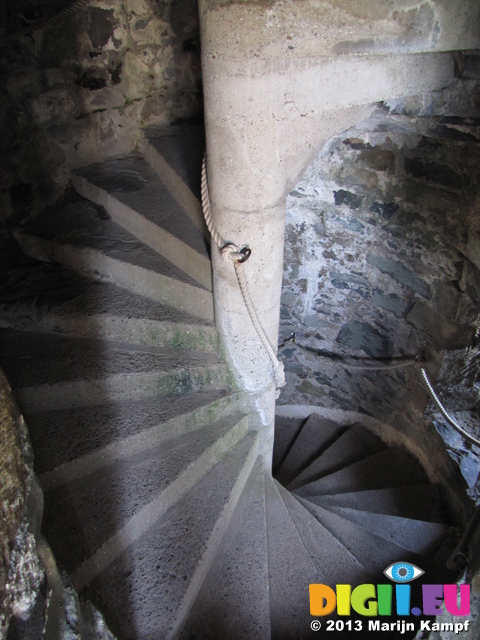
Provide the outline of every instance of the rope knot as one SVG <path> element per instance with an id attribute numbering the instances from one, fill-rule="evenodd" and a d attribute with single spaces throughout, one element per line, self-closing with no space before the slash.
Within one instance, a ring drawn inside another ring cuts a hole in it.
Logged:
<path id="1" fill-rule="evenodd" d="M 238 246 L 233 243 L 227 243 L 221 248 L 221 253 L 223 260 L 227 262 L 230 261 L 242 264 L 250 257 L 251 250 L 246 247 L 240 250 Z"/>

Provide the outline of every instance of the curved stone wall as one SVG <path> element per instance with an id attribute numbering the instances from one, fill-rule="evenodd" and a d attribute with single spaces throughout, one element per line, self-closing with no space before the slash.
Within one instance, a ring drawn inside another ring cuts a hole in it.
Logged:
<path id="1" fill-rule="evenodd" d="M 422 417 L 428 400 L 418 372 L 424 365 L 453 412 L 461 410 L 478 436 L 478 387 L 476 379 L 479 278 L 477 263 L 479 130 L 478 56 L 470 55 L 460 59 L 462 69 L 455 85 L 445 90 L 381 104 L 371 118 L 329 142 L 288 197 L 281 328 L 281 355 L 285 360 L 288 383 L 279 403 L 314 404 L 330 409 L 361 412 L 393 426 L 429 450 L 428 436 L 433 429 Z M 478 474 L 478 456 L 436 418 L 435 412 L 427 414 L 436 422 L 473 493 Z M 438 461 L 431 460 L 432 471 Z"/>

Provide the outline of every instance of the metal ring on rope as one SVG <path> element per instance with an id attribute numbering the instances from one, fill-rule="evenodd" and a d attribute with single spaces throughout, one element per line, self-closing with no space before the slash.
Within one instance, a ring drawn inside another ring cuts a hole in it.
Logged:
<path id="1" fill-rule="evenodd" d="M 241 249 L 240 253 L 244 254 L 243 255 L 243 258 L 242 258 L 237 261 L 241 264 L 244 264 L 249 258 L 251 254 L 251 249 L 247 247 L 245 247 Z"/>

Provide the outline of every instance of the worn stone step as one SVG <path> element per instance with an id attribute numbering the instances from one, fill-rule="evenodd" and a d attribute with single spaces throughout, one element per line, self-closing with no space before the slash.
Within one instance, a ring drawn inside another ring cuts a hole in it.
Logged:
<path id="1" fill-rule="evenodd" d="M 422 556 L 432 556 L 442 543 L 448 532 L 448 525 L 383 514 L 378 514 L 346 508 L 330 506 L 328 510 L 345 519 L 349 520 L 358 526 L 407 550 Z"/>
<path id="2" fill-rule="evenodd" d="M 97 469 L 89 475 L 45 492 L 45 534 L 53 546 L 62 549 L 61 563 L 69 572 L 78 567 L 95 553 L 138 513 L 175 482 L 182 484 L 179 479 L 188 467 L 194 465 L 210 449 L 210 464 L 214 464 L 216 447 L 222 438 L 226 438 L 236 424 L 238 433 L 246 435 L 246 419 L 239 413 L 227 417 L 192 432 L 186 433 L 138 452 L 126 459 L 120 459 L 115 464 Z M 204 471 L 208 470 L 207 460 L 204 459 Z"/>
<path id="3" fill-rule="evenodd" d="M 280 486 L 267 476 L 265 480 L 267 519 L 268 564 L 270 591 L 270 611 L 272 640 L 289 640 L 314 637 L 310 629 L 309 584 L 322 582 L 322 577 L 311 557 L 279 492 Z"/>
<path id="4" fill-rule="evenodd" d="M 445 570 L 444 562 L 437 564 L 431 548 L 427 549 L 424 547 L 421 554 L 408 549 L 403 545 L 398 545 L 375 533 L 318 506 L 311 503 L 307 500 L 300 499 L 300 501 L 330 533 L 342 543 L 368 570 L 370 578 L 366 580 L 361 580 L 372 584 L 387 582 L 384 572 L 391 564 L 399 562 L 412 563 L 424 570 L 428 580 L 434 583 L 445 581 L 455 581 L 453 574 Z M 411 603 L 422 602 L 422 581 L 413 581 L 411 585 Z M 397 623 L 398 617 L 395 610 L 395 600 L 392 604 L 392 616 L 382 616 L 383 622 Z M 368 640 L 371 636 L 371 631 L 364 626 L 363 631 L 357 633 L 358 637 Z M 416 545 L 418 549 L 422 545 L 422 532 L 419 532 L 419 539 Z M 398 633 L 394 633 L 384 636 L 393 640 L 398 637 Z M 347 583 L 350 581 L 339 578 L 336 583 Z M 338 636 L 339 640 L 345 637 L 341 632 Z"/>
<path id="5" fill-rule="evenodd" d="M 349 550 L 368 571 L 372 576 L 380 576 L 390 564 L 396 561 L 407 561 L 421 566 L 426 559 L 383 538 L 382 538 L 346 519 L 342 518 L 336 514 L 306 500 L 301 500 L 302 503 L 329 532 Z"/>
<path id="6" fill-rule="evenodd" d="M 195 637 L 207 637 L 213 640 L 236 639 L 241 640 L 246 639 L 271 640 L 266 521 L 265 514 L 264 470 L 262 461 L 258 459 L 223 538 L 200 593 L 182 630 L 176 637 L 185 640 Z"/>
<path id="7" fill-rule="evenodd" d="M 180 435 L 192 432 L 234 412 L 238 406 L 238 394 L 226 395 L 225 389 L 203 392 L 196 392 L 176 397 L 155 397 L 107 403 L 94 406 L 71 409 L 46 411 L 29 414 L 28 419 L 29 432 L 35 452 L 35 469 L 45 490 L 76 480 L 98 470 L 118 463 Z"/>
<path id="8" fill-rule="evenodd" d="M 316 566 L 322 583 L 334 588 L 340 577 L 345 583 L 355 583 L 366 582 L 372 577 L 361 563 L 329 530 L 322 526 L 309 509 L 284 487 L 278 486 L 278 490 L 290 514 L 295 526 L 311 556 L 312 560 Z M 329 561 L 325 562 L 325 553 L 328 553 Z"/>
<path id="9" fill-rule="evenodd" d="M 275 425 L 274 442 L 272 458 L 272 475 L 276 475 L 287 454 L 306 420 L 305 418 L 293 418 L 280 415 L 275 415 Z"/>
<path id="10" fill-rule="evenodd" d="M 165 305 L 210 322 L 213 320 L 213 299 L 210 291 L 198 286 L 197 282 L 166 259 L 141 242 L 134 236 L 99 211 L 99 207 L 78 196 L 69 196 L 66 200 L 44 212 L 15 232 L 15 237 L 25 252 L 30 256 L 39 260 L 58 262 L 95 279 L 112 283 Z"/>
<path id="11" fill-rule="evenodd" d="M 251 468 L 250 453 L 255 446 L 255 436 L 248 435 L 240 440 L 238 434 L 236 447 L 233 440 L 226 446 L 217 448 L 217 455 L 202 472 L 201 476 L 191 474 L 188 484 L 184 484 L 179 491 L 171 484 L 169 496 L 162 495 L 151 502 L 145 518 L 149 527 L 140 527 L 137 522 L 118 530 L 109 543 L 102 548 L 98 554 L 73 573 L 73 581 L 76 587 L 102 610 L 111 623 L 112 630 L 117 636 L 127 640 L 165 638 L 174 626 L 184 603 L 190 604 L 191 588 L 204 577 L 197 572 L 206 573 L 205 558 L 209 564 L 213 546 L 228 525 L 228 521 L 239 499 L 238 481 L 245 473 L 246 465 L 249 474 Z"/>
<path id="12" fill-rule="evenodd" d="M 128 343 L 167 347 L 200 351 L 214 351 L 218 349 L 218 335 L 216 329 L 209 323 L 172 307 L 163 305 L 112 284 L 95 282 L 61 265 L 30 260 L 30 265 L 8 272 L 0 283 L 0 327 L 6 327 L 27 331 L 42 331 L 72 336 L 111 340 Z"/>
<path id="13" fill-rule="evenodd" d="M 363 490 L 341 493 L 334 493 L 330 495 L 310 496 L 308 500 L 325 508 L 339 507 L 380 514 L 384 514 L 415 519 L 419 519 L 434 522 L 443 522 L 440 491 L 438 487 L 430 484 L 414 484 L 409 486 L 402 486 L 373 490 Z"/>
<path id="14" fill-rule="evenodd" d="M 415 459 L 403 449 L 399 447 L 392 447 L 372 455 L 351 465 L 301 487 L 293 492 L 299 496 L 307 498 L 311 496 L 351 492 L 353 488 L 358 491 L 387 488 L 394 486 L 404 486 L 428 482 L 425 472 Z"/>
<path id="15" fill-rule="evenodd" d="M 300 473 L 324 452 L 341 434 L 345 427 L 314 414 L 305 422 L 279 468 L 276 474 L 276 478 L 282 485 L 287 485 Z"/>
<path id="16" fill-rule="evenodd" d="M 306 468 L 298 475 L 292 481 L 287 488 L 293 490 L 318 479 L 341 469 L 368 456 L 385 449 L 384 443 L 376 436 L 363 426 L 357 424 L 350 427 L 343 433 L 318 457 Z"/>
<path id="17" fill-rule="evenodd" d="M 146 159 L 159 175 L 172 196 L 176 199 L 190 217 L 201 233 L 210 242 L 210 236 L 204 220 L 201 202 L 201 172 L 205 143 L 205 136 L 203 124 L 184 123 L 167 127 L 149 127 L 142 132 L 139 143 L 140 150 Z"/>
<path id="18" fill-rule="evenodd" d="M 222 389 L 228 388 L 226 366 L 216 354 L 184 351 L 151 347 L 146 348 L 107 341 L 92 340 L 22 332 L 4 329 L 0 333 L 0 363 L 11 383 L 22 411 L 26 414 L 34 412 L 88 406 L 129 399 L 137 399 L 156 395 L 176 396 L 195 391 Z"/>
<path id="19" fill-rule="evenodd" d="M 167 127 L 149 127 L 143 131 L 143 135 L 183 181 L 197 198 L 201 200 L 201 170 L 205 147 L 205 133 L 203 123 L 185 122 Z"/>
<path id="20" fill-rule="evenodd" d="M 196 226 L 167 188 L 158 174 L 143 157 L 137 154 L 133 154 L 127 157 L 113 159 L 91 165 L 77 171 L 72 178 L 72 182 L 79 193 L 93 202 L 104 207 L 113 220 L 210 291 L 212 287 L 211 267 L 206 243 Z"/>

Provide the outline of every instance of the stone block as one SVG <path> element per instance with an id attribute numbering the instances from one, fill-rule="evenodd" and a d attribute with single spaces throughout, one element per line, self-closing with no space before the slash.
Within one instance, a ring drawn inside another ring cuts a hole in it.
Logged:
<path id="1" fill-rule="evenodd" d="M 76 115 L 78 107 L 67 89 L 63 88 L 53 89 L 40 94 L 32 103 L 32 109 L 35 120 L 39 123 L 45 123 L 50 121 L 63 122 Z"/>
<path id="2" fill-rule="evenodd" d="M 144 63 L 141 59 L 132 52 L 127 52 L 123 65 L 122 81 L 120 86 L 126 97 L 132 100 L 142 98 L 145 93 L 145 78 L 149 76 L 150 71 L 148 65 Z"/>
<path id="3" fill-rule="evenodd" d="M 313 384 L 307 380 L 303 380 L 300 385 L 296 386 L 296 391 L 302 394 L 306 394 L 315 398 L 321 398 L 327 395 L 326 391 L 322 388 Z"/>
<path id="4" fill-rule="evenodd" d="M 341 189 L 334 192 L 335 205 L 339 206 L 343 204 L 354 210 L 359 209 L 363 203 L 364 197 L 360 195 Z"/>
<path id="5" fill-rule="evenodd" d="M 471 263 L 466 261 L 464 265 L 464 271 L 462 275 L 462 281 L 465 291 L 474 303 L 478 306 L 480 306 L 480 269 Z"/>
<path id="6" fill-rule="evenodd" d="M 83 93 L 84 112 L 97 111 L 103 109 L 108 110 L 118 108 L 125 104 L 126 100 L 122 92 L 118 89 L 111 87 L 105 87 L 93 92 L 86 90 Z"/>
<path id="7" fill-rule="evenodd" d="M 341 219 L 341 218 L 337 220 L 338 224 L 339 224 L 348 231 L 355 233 L 361 233 L 365 228 L 361 221 L 353 217 L 350 217 L 346 219 Z M 344 242 L 344 247 L 346 244 Z"/>
<path id="8" fill-rule="evenodd" d="M 344 165 L 338 179 L 339 184 L 343 184 L 347 186 L 354 184 L 358 187 L 368 190 L 374 189 L 378 184 L 378 175 L 375 171 L 367 169 L 363 169 L 353 166 Z"/>
<path id="9" fill-rule="evenodd" d="M 332 272 L 329 274 L 331 283 L 337 289 L 350 291 L 365 299 L 370 299 L 370 287 L 368 281 L 361 277 L 353 273 L 344 273 Z"/>
<path id="10" fill-rule="evenodd" d="M 467 452 L 465 456 L 462 459 L 460 465 L 460 469 L 463 476 L 469 487 L 470 488 L 475 487 L 478 481 L 479 477 L 479 458 L 471 452 Z"/>
<path id="11" fill-rule="evenodd" d="M 389 275 L 400 284 L 411 289 L 426 298 L 430 298 L 430 288 L 428 284 L 413 271 L 400 262 L 395 261 L 387 257 L 370 254 L 367 257 L 367 262 L 371 265 L 379 269 L 381 272 Z"/>
<path id="12" fill-rule="evenodd" d="M 463 55 L 463 64 L 461 72 L 461 77 L 471 79 L 480 79 L 480 53 L 469 53 Z"/>
<path id="13" fill-rule="evenodd" d="M 372 300 L 372 305 L 375 307 L 381 308 L 391 312 L 397 317 L 399 318 L 403 317 L 408 307 L 408 303 L 397 295 L 395 294 L 386 294 L 377 288 L 373 293 Z"/>
<path id="14" fill-rule="evenodd" d="M 113 9 L 105 9 L 98 7 L 88 7 L 88 15 L 89 25 L 87 31 L 91 41 L 93 48 L 98 49 L 104 47 L 113 36 L 114 32 Z"/>
<path id="15" fill-rule="evenodd" d="M 463 296 L 456 286 L 448 283 L 442 283 L 436 287 L 436 292 L 432 299 L 432 305 L 438 313 L 446 319 L 455 322 L 462 304 L 462 297 L 465 301 L 465 296 Z"/>
<path id="16" fill-rule="evenodd" d="M 460 190 L 465 187 L 465 181 L 464 177 L 446 165 L 430 162 L 426 162 L 422 159 L 418 158 L 405 158 L 405 172 L 415 178 L 424 178 L 427 182 L 432 182 L 444 187 Z"/>
<path id="17" fill-rule="evenodd" d="M 461 349 L 469 346 L 472 344 L 474 333 L 474 327 L 464 324 L 453 323 L 445 318 L 423 302 L 417 301 L 411 310 L 406 316 L 406 320 L 413 326 L 424 333 L 441 349 Z"/>
<path id="18" fill-rule="evenodd" d="M 356 162 L 377 171 L 392 173 L 395 168 L 395 155 L 393 151 L 376 148 L 371 149 L 366 149 L 362 150 L 357 159 Z"/>
<path id="19" fill-rule="evenodd" d="M 336 338 L 336 342 L 347 346 L 356 351 L 363 351 L 372 358 L 388 358 L 392 356 L 393 352 L 393 348 L 389 338 L 381 333 L 371 325 L 365 322 L 361 322 L 356 320 L 352 320 L 342 326 Z"/>
<path id="20" fill-rule="evenodd" d="M 468 257 L 471 262 L 480 270 L 480 235 L 473 231 L 469 230 L 468 235 L 467 247 Z"/>
<path id="21" fill-rule="evenodd" d="M 372 147 L 370 143 L 366 142 L 361 138 L 355 137 L 351 137 L 353 138 L 347 138 L 342 142 L 347 145 L 352 149 L 357 150 L 372 149 Z"/>
<path id="22" fill-rule="evenodd" d="M 470 132 L 457 128 L 453 125 L 457 124 L 461 126 L 466 124 L 464 119 L 453 118 L 456 122 L 451 124 L 448 122 L 452 118 L 445 118 L 442 123 L 436 126 L 433 131 L 434 135 L 447 140 L 479 143 L 480 139 Z"/>
<path id="23" fill-rule="evenodd" d="M 385 219 L 388 220 L 395 214 L 399 207 L 395 202 L 391 202 L 385 203 L 375 201 L 370 207 L 370 211 L 371 211 L 380 215 Z"/>
<path id="24" fill-rule="evenodd" d="M 40 637 L 42 634 L 45 600 L 37 602 L 41 585 L 44 579 L 43 567 L 37 555 L 34 532 L 39 528 L 43 504 L 41 494 L 33 476 L 33 459 L 25 423 L 14 402 L 11 390 L 4 374 L 0 369 L 0 433 L 2 445 L 0 451 L 0 637 L 6 637 L 6 629 L 10 629 L 7 637 Z M 15 628 L 28 631 L 33 635 L 12 635 Z"/>

